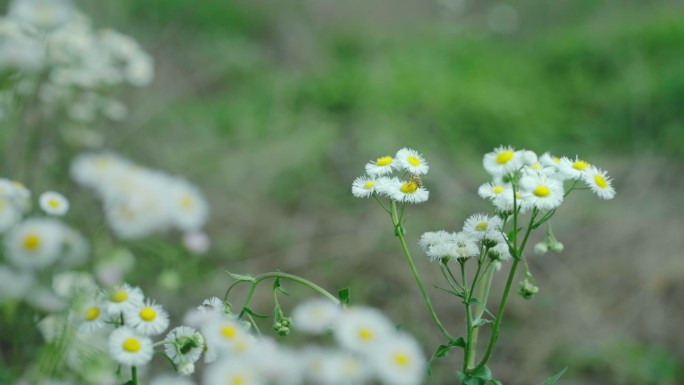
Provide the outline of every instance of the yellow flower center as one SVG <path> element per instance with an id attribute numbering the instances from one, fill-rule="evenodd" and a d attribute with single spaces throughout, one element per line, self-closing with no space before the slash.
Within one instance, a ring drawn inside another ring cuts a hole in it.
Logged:
<path id="1" fill-rule="evenodd" d="M 366 328 L 361 328 L 358 333 L 359 337 L 360 338 L 367 341 L 372 340 L 374 336 L 372 331 Z"/>
<path id="2" fill-rule="evenodd" d="M 233 378 L 232 376 L 231 383 L 233 385 L 241 385 L 245 384 L 245 381 L 243 377 L 241 376 L 234 376 Z"/>
<path id="3" fill-rule="evenodd" d="M 607 182 L 605 178 L 601 175 L 600 174 L 596 174 L 594 177 L 596 185 L 601 188 L 606 188 L 607 186 Z"/>
<path id="4" fill-rule="evenodd" d="M 573 168 L 577 170 L 581 171 L 585 169 L 591 165 L 589 163 L 582 160 L 576 160 L 572 165 Z"/>
<path id="5" fill-rule="evenodd" d="M 379 166 L 386 166 L 392 163 L 393 159 L 391 156 L 386 156 L 378 158 L 377 157 L 376 164 Z"/>
<path id="6" fill-rule="evenodd" d="M 499 185 L 492 187 L 492 192 L 495 194 L 499 194 L 503 192 L 504 191 L 504 187 Z"/>
<path id="7" fill-rule="evenodd" d="M 48 200 L 48 205 L 54 208 L 59 208 L 60 204 L 60 202 L 56 199 L 53 198 Z"/>
<path id="8" fill-rule="evenodd" d="M 394 360 L 396 364 L 402 367 L 407 367 L 409 364 L 410 359 L 409 356 L 403 353 L 396 353 L 394 356 Z"/>
<path id="9" fill-rule="evenodd" d="M 126 301 L 128 298 L 128 293 L 124 290 L 115 290 L 110 296 L 110 301 L 120 303 Z"/>
<path id="10" fill-rule="evenodd" d="M 414 182 L 406 182 L 408 183 L 404 183 L 401 187 L 401 192 L 406 193 L 414 193 L 418 188 L 417 184 Z"/>
<path id="11" fill-rule="evenodd" d="M 23 244 L 25 249 L 29 250 L 33 250 L 37 249 L 40 245 L 41 242 L 39 236 L 35 234 L 32 233 L 27 235 L 24 238 Z"/>
<path id="12" fill-rule="evenodd" d="M 151 321 L 155 319 L 156 317 L 156 311 L 152 308 L 148 307 L 144 307 L 140 312 L 139 314 L 141 318 L 145 321 Z"/>
<path id="13" fill-rule="evenodd" d="M 476 230 L 479 231 L 486 231 L 488 227 L 488 223 L 483 221 L 483 222 L 478 223 L 475 227 Z"/>
<path id="14" fill-rule="evenodd" d="M 560 164 L 561 160 L 559 157 L 553 156 L 552 159 L 556 164 Z"/>
<path id="15" fill-rule="evenodd" d="M 193 205 L 194 202 L 192 198 L 188 195 L 185 195 L 181 197 L 180 201 L 180 205 L 185 209 L 190 209 Z"/>
<path id="16" fill-rule="evenodd" d="M 534 164 L 530 167 L 535 170 L 539 170 L 541 168 L 541 164 L 538 162 Z"/>
<path id="17" fill-rule="evenodd" d="M 509 150 L 505 150 L 507 151 L 503 151 L 498 154 L 497 155 L 495 159 L 498 164 L 505 164 L 511 160 L 514 156 L 514 152 Z"/>
<path id="18" fill-rule="evenodd" d="M 124 341 L 123 345 L 123 349 L 128 352 L 133 353 L 134 353 L 140 350 L 141 346 L 141 344 L 137 339 L 133 338 L 129 338 Z"/>
<path id="19" fill-rule="evenodd" d="M 415 166 L 419 166 L 421 163 L 420 159 L 412 155 L 407 157 L 407 161 L 412 165 Z"/>
<path id="20" fill-rule="evenodd" d="M 226 337 L 228 338 L 232 338 L 236 336 L 237 332 L 236 328 L 233 326 L 227 325 L 229 326 L 224 326 L 221 330 L 222 334 Z"/>
<path id="21" fill-rule="evenodd" d="M 364 185 L 365 190 L 366 189 L 370 189 L 374 187 L 374 181 L 372 180 L 367 181 Z"/>
<path id="22" fill-rule="evenodd" d="M 533 194 L 538 197 L 543 198 L 548 197 L 551 193 L 550 189 L 547 186 L 543 185 L 539 185 L 533 190 Z"/>
<path id="23" fill-rule="evenodd" d="M 86 320 L 91 321 L 97 319 L 100 313 L 100 311 L 98 307 L 90 307 L 86 312 L 85 316 Z"/>

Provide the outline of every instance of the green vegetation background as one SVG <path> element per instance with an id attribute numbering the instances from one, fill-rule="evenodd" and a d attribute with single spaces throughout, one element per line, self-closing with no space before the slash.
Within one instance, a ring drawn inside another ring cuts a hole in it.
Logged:
<path id="1" fill-rule="evenodd" d="M 100 26 L 109 26 L 138 38 L 157 60 L 158 77 L 150 88 L 127 92 L 132 117 L 122 125 L 103 127 L 109 147 L 144 164 L 186 176 L 206 190 L 213 208 L 209 232 L 215 244 L 209 256 L 199 260 L 159 255 L 134 244 L 139 268 L 130 277 L 180 316 L 183 310 L 205 297 L 222 294 L 228 280 L 223 270 L 258 273 L 279 268 L 316 280 L 331 290 L 351 285 L 353 302 L 380 306 L 407 329 L 420 337 L 427 351 L 438 344 L 385 215 L 370 202 L 350 197 L 350 185 L 368 160 L 410 145 L 430 160 L 433 169 L 424 182 L 432 192 L 429 204 L 411 209 L 408 229 L 416 259 L 422 257 L 415 243 L 421 232 L 444 228 L 456 231 L 470 212 L 488 209 L 476 195 L 476 188 L 487 179 L 479 164 L 482 154 L 501 144 L 584 158 L 607 168 L 616 179 L 617 200 L 604 204 L 588 194 L 570 200 L 558 214 L 557 234 L 566 247 L 564 254 L 532 258 L 541 291 L 532 303 L 514 297 L 492 365 L 505 384 L 530 385 L 569 365 L 563 384 L 683 384 L 684 340 L 681 331 L 683 287 L 681 170 L 684 151 L 684 6 L 679 1 L 473 1 L 307 0 L 288 1 L 92 0 L 81 4 Z M 454 332 L 463 329 L 460 305 L 434 289 L 431 293 Z M 156 276 L 164 269 L 182 271 L 182 288 L 175 291 L 157 288 Z M 456 355 L 436 364 L 437 377 L 428 383 L 451 383 Z M 418 269 L 437 285 L 438 272 L 422 260 Z M 261 309 L 268 308 L 268 297 L 264 296 Z"/>

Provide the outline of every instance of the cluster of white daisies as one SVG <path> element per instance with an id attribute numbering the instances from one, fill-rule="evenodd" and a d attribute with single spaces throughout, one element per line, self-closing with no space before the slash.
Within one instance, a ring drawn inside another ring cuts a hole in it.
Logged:
<path id="1" fill-rule="evenodd" d="M 89 255 L 89 244 L 80 233 L 68 226 L 56 217 L 64 215 L 68 209 L 68 201 L 61 194 L 49 191 L 40 195 L 39 204 L 47 216 L 34 214 L 27 217 L 32 207 L 31 192 L 18 182 L 0 178 L 0 236 L 3 240 L 2 254 L 5 261 L 0 260 L 0 303 L 8 301 L 25 300 L 34 307 L 49 311 L 58 310 L 66 305 L 64 300 L 51 289 L 41 285 L 38 278 L 44 270 L 56 271 L 65 270 L 84 263 Z"/>
<path id="2" fill-rule="evenodd" d="M 75 158 L 71 167 L 72 178 L 78 183 L 94 190 L 103 203 L 106 219 L 113 232 L 121 239 L 137 239 L 172 228 L 178 229 L 184 233 L 186 246 L 195 252 L 204 252 L 208 246 L 208 240 L 202 230 L 208 219 L 209 211 L 208 203 L 202 193 L 196 186 L 184 179 L 138 165 L 112 153 L 84 153 Z"/>
<path id="3" fill-rule="evenodd" d="M 364 307 L 342 307 L 326 299 L 312 299 L 303 302 L 293 310 L 293 328 L 306 334 L 320 336 L 331 333 L 337 345 L 333 347 L 306 345 L 300 348 L 284 346 L 272 338 L 263 336 L 249 323 L 241 320 L 216 297 L 205 300 L 200 306 L 187 313 L 184 319 L 186 325 L 173 328 L 160 338 L 169 326 L 169 317 L 162 307 L 144 296 L 140 289 L 125 284 L 106 291 L 93 289 L 92 283 L 74 282 L 74 277 L 69 277 L 71 287 L 80 285 L 85 296 L 66 318 L 75 335 L 65 353 L 66 364 L 86 383 L 113 384 L 118 380 L 111 368 L 119 364 L 125 374 L 133 366 L 144 374 L 155 353 L 165 356 L 175 369 L 174 375 L 166 374 L 151 380 L 151 384 L 195 385 L 191 375 L 195 372 L 195 366 L 203 358 L 201 381 L 202 385 L 339 385 L 380 383 L 391 385 L 419 385 L 426 373 L 426 360 L 416 340 L 406 333 L 398 331 L 393 323 L 376 309 Z M 82 367 L 88 356 L 99 355 L 111 360 L 109 373 Z M 41 321 L 41 329 L 47 340 L 54 340 L 64 324 L 53 320 Z M 74 383 L 64 379 L 65 385 Z"/>
<path id="4" fill-rule="evenodd" d="M 138 86 L 148 85 L 154 78 L 154 65 L 152 57 L 144 51 L 133 38 L 112 30 L 95 30 L 87 16 L 79 12 L 72 0 L 12 0 L 9 5 L 7 15 L 0 18 L 0 72 L 9 72 L 16 81 L 15 91 L 22 95 L 37 95 L 44 113 L 51 115 L 64 111 L 69 118 L 76 122 L 85 123 L 93 122 L 99 115 L 115 120 L 125 119 L 129 110 L 122 102 L 107 95 L 106 91 L 123 84 Z M 9 103 L 15 102 L 10 98 L 0 98 Z"/>
<path id="5" fill-rule="evenodd" d="M 355 197 L 364 198 L 374 196 L 387 197 L 397 202 L 420 203 L 427 201 L 430 192 L 421 185 L 420 176 L 428 173 L 429 167 L 422 155 L 411 149 L 403 148 L 397 152 L 395 156 L 383 156 L 365 165 L 366 174 L 355 179 L 352 184 L 352 193 Z M 400 176 L 393 176 L 395 172 Z"/>

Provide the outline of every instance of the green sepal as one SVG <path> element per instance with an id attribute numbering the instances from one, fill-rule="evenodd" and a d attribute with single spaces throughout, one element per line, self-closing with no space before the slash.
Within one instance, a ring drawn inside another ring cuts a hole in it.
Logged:
<path id="1" fill-rule="evenodd" d="M 347 288 L 340 289 L 338 292 L 338 297 L 340 300 L 341 304 L 346 305 L 348 305 L 350 301 L 350 290 L 347 286 Z"/>
<path id="2" fill-rule="evenodd" d="M 567 367 L 565 367 L 565 368 L 555 375 L 549 378 L 540 384 L 541 385 L 551 385 L 555 383 L 564 375 L 567 369 Z"/>
<path id="3" fill-rule="evenodd" d="M 256 283 L 256 279 L 252 275 L 248 275 L 238 274 L 232 273 L 228 271 L 226 271 L 231 277 L 239 281 L 246 281 L 254 283 Z"/>
<path id="4" fill-rule="evenodd" d="M 260 314 L 255 312 L 250 308 L 249 307 L 246 307 L 242 310 L 245 312 L 255 317 L 264 319 L 270 317 L 270 315 Z"/>

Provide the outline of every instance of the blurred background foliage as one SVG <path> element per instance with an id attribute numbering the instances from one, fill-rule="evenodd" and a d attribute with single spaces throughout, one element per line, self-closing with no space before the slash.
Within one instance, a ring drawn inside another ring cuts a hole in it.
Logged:
<path id="1" fill-rule="evenodd" d="M 128 0 L 106 1 L 84 0 L 79 3 L 99 26 L 108 26 L 132 35 L 156 58 L 157 78 L 151 87 L 124 95 L 132 114 L 126 122 L 101 127 L 108 147 L 146 165 L 186 176 L 205 190 L 213 209 L 209 229 L 214 245 L 210 255 L 197 260 L 176 249 L 160 252 L 155 240 L 129 245 L 138 258 L 136 270 L 127 278 L 180 316 L 187 307 L 210 295 L 221 295 L 228 282 L 224 270 L 258 273 L 278 269 L 311 278 L 332 291 L 350 285 L 353 302 L 380 306 L 422 340 L 427 352 L 439 344 L 393 236 L 388 218 L 370 202 L 351 199 L 350 184 L 367 160 L 410 146 L 424 154 L 433 167 L 425 182 L 432 193 L 429 203 L 409 210 L 408 235 L 419 260 L 417 237 L 424 231 L 439 229 L 457 230 L 470 212 L 488 209 L 475 192 L 485 180 L 480 155 L 501 144 L 583 158 L 607 168 L 616 179 L 617 199 L 601 206 L 588 194 L 568 200 L 557 217 L 556 234 L 566 247 L 564 254 L 530 258 L 542 292 L 531 302 L 513 298 L 492 367 L 505 384 L 528 385 L 569 366 L 562 384 L 684 384 L 684 339 L 680 330 L 684 312 L 683 212 L 684 98 L 684 4 L 679 1 L 549 1 L 392 0 L 236 0 Z M 463 329 L 463 315 L 449 297 L 431 290 L 441 314 L 454 331 Z M 453 383 L 454 356 L 435 364 L 436 377 L 427 383 Z M 437 284 L 439 272 L 422 260 L 418 269 Z M 73 203 L 95 206 L 85 193 Z M 261 307 L 269 307 L 266 294 Z"/>

